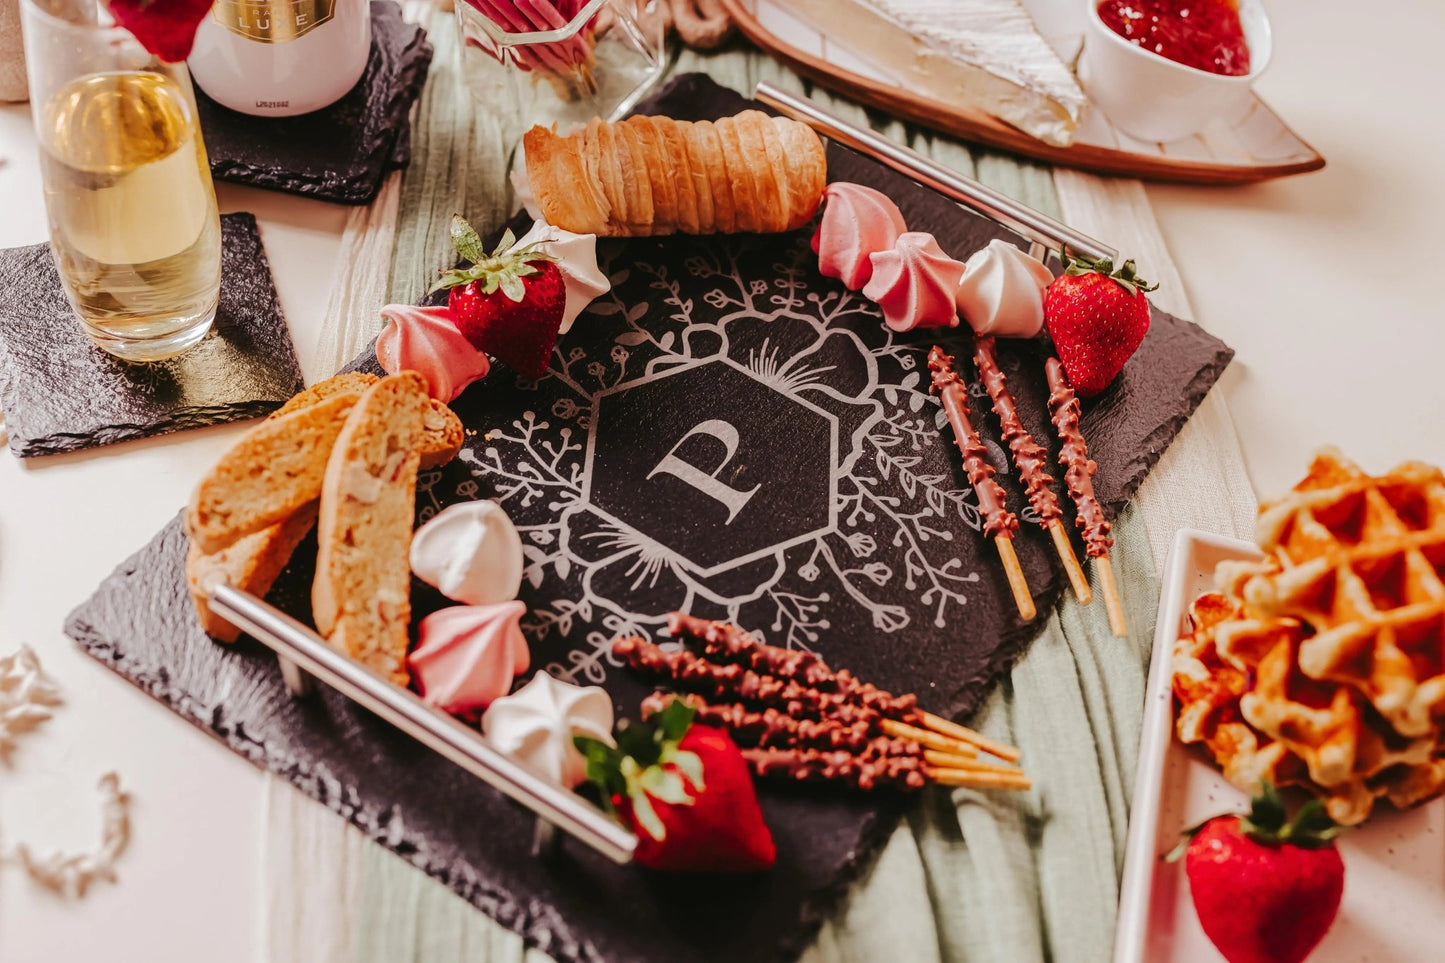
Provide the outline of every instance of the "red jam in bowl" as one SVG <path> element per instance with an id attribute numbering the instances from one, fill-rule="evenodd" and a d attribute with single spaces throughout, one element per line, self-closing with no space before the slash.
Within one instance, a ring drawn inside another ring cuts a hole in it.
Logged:
<path id="1" fill-rule="evenodd" d="M 1250 58 L 1235 0 L 1103 0 L 1098 7 L 1099 16 L 1111 30 L 1132 43 L 1181 64 L 1220 75 L 1239 76 L 1250 73 Z"/>

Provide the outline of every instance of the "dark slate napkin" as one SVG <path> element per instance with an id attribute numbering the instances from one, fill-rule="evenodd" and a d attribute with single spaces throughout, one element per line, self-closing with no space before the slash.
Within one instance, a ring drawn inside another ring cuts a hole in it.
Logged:
<path id="1" fill-rule="evenodd" d="M 235 213 L 222 216 L 222 273 L 219 304 L 212 331 L 196 346 L 175 358 L 148 364 L 124 363 L 95 346 L 80 327 L 65 296 L 47 244 L 0 251 L 0 401 L 11 450 L 21 458 L 81 450 L 126 440 L 259 417 L 275 409 L 304 385 L 253 214 Z"/>
<path id="2" fill-rule="evenodd" d="M 309 114 L 283 118 L 251 116 L 219 105 L 197 88 L 196 101 L 213 174 L 216 179 L 351 204 L 371 203 L 388 171 L 405 166 L 410 156 L 410 109 L 423 88 L 433 52 L 422 27 L 403 21 L 399 5 L 389 0 L 372 0 L 373 38 L 369 63 L 359 83 L 337 103 Z"/>
<path id="3" fill-rule="evenodd" d="M 659 615 L 674 607 L 733 620 L 779 644 L 804 645 L 888 688 L 919 692 L 930 710 L 966 714 L 1042 623 L 1020 626 L 948 433 L 938 433 L 938 405 L 927 396 L 924 354 L 936 338 L 966 359 L 969 337 L 959 332 L 890 335 L 874 307 L 817 273 L 806 230 L 789 235 L 606 241 L 598 248 L 617 295 L 599 300 L 564 339 L 541 381 L 519 380 L 500 368 L 453 403 L 470 433 L 459 460 L 419 479 L 418 518 L 456 501 L 497 497 L 522 530 L 528 565 L 522 592 L 534 666 L 607 688 L 620 714 L 634 715 L 647 684 L 612 661 L 608 643 L 622 632 L 657 635 Z M 775 870 L 752 878 L 670 878 L 606 863 L 571 841 L 553 864 L 529 856 L 530 816 L 332 691 L 305 703 L 288 700 L 274 661 L 254 642 L 226 648 L 208 641 L 196 625 L 183 584 L 184 538 L 177 520 L 117 570 L 69 620 L 67 630 L 86 650 L 257 764 L 277 772 L 558 960 L 739 960 L 796 956 L 896 821 L 907 797 L 765 783 L 759 793 L 780 852 Z M 1122 506 L 1228 362 L 1230 349 L 1191 324 L 1156 311 L 1151 332 L 1123 379 L 1083 417 L 1099 468 L 1098 493 L 1112 512 Z M 957 256 L 1008 233 L 861 157 L 832 147 L 830 176 L 872 184 L 898 199 L 914 229 L 931 231 Z M 1026 423 L 1047 440 L 1041 355 L 1034 345 L 1009 342 L 999 349 Z M 644 108 L 677 116 L 720 116 L 745 105 L 739 96 L 695 75 L 678 79 Z M 1061 592 L 1045 536 L 1026 523 L 1018 549 L 1043 613 Z M 304 617 L 316 546 L 303 545 L 271 595 L 273 603 Z M 979 410 L 1012 505 L 1022 504 L 984 399 Z M 413 583 L 417 619 L 446 602 Z M 375 371 L 369 351 L 353 366 Z"/>

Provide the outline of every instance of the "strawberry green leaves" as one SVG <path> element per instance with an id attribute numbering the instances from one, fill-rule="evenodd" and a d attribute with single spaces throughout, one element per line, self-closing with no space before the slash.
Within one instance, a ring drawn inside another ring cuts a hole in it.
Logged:
<path id="1" fill-rule="evenodd" d="M 454 213 L 449 234 L 455 249 L 464 260 L 471 262 L 469 267 L 442 270 L 428 293 L 476 282 L 481 295 L 491 295 L 500 289 L 507 298 L 520 304 L 527 295 L 522 279 L 540 273 L 541 265 L 556 260 L 531 245 L 515 250 L 516 238 L 510 230 L 505 231 L 493 252 L 488 255 L 478 232 L 459 214 Z"/>

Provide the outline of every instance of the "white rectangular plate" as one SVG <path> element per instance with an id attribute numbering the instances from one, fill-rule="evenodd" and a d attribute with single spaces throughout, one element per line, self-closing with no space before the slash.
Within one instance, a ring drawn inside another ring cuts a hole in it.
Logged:
<path id="1" fill-rule="evenodd" d="M 1164 863 L 1158 858 L 1178 843 L 1180 831 L 1216 814 L 1246 809 L 1248 800 L 1209 764 L 1174 740 L 1170 664 L 1174 642 L 1186 627 L 1189 605 L 1200 593 L 1214 589 L 1213 571 L 1219 560 L 1259 557 L 1253 544 L 1187 529 L 1178 531 L 1165 567 L 1148 688 L 1123 876 L 1114 963 L 1213 963 L 1221 958 L 1199 926 L 1181 863 Z M 1445 801 L 1438 800 L 1401 814 L 1382 801 L 1367 824 L 1342 836 L 1340 846 L 1347 871 L 1344 899 L 1337 922 L 1311 957 L 1309 963 L 1423 963 L 1445 959 Z"/>

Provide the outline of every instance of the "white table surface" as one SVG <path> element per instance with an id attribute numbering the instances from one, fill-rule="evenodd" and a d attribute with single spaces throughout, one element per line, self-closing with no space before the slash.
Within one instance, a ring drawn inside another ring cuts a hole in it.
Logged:
<path id="1" fill-rule="evenodd" d="M 1362 6 L 1342 0 L 1273 0 L 1276 60 L 1258 86 L 1268 102 L 1330 160 L 1320 173 L 1243 188 L 1151 187 L 1148 191 L 1201 323 L 1237 349 L 1237 359 L 1222 382 L 1256 487 L 1264 495 L 1285 488 L 1301 475 L 1312 449 L 1336 442 L 1368 468 L 1382 470 L 1407 457 L 1445 464 L 1442 285 L 1437 264 L 1445 245 L 1445 131 L 1436 97 L 1445 40 L 1445 5 L 1417 2 Z M 0 654 L 29 642 L 70 701 L 0 768 L 0 850 L 22 838 L 44 849 L 89 849 L 98 834 L 95 780 L 114 768 L 134 795 L 132 847 L 120 863 L 120 885 L 100 884 L 78 905 L 33 888 L 13 866 L 0 869 L 0 960 L 166 960 L 247 961 L 259 958 L 261 777 L 255 769 L 75 649 L 60 630 L 65 617 L 117 563 L 148 540 L 183 504 L 196 478 L 243 429 L 224 427 L 24 463 L 0 452 Z M 223 211 L 255 212 L 299 353 L 310 356 L 328 293 L 324 282 L 347 213 L 342 207 L 225 185 L 218 188 Z M 0 248 L 45 240 L 45 223 L 28 108 L 0 106 Z"/>

